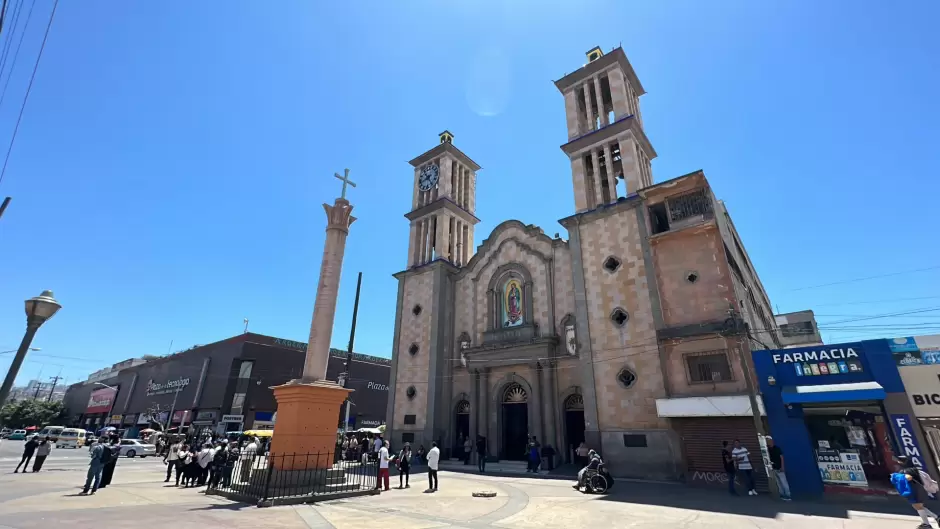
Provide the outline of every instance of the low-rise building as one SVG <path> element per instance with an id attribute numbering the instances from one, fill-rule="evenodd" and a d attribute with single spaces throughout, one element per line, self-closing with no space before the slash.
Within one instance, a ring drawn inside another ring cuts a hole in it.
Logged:
<path id="1" fill-rule="evenodd" d="M 775 320 L 779 328 L 780 342 L 784 348 L 806 347 L 816 345 L 822 345 L 823 343 L 814 314 L 812 310 L 805 310 L 803 311 L 784 313 L 775 315 Z"/>

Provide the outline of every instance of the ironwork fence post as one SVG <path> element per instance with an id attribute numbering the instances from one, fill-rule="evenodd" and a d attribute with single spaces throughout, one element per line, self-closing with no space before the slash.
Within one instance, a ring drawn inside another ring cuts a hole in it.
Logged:
<path id="1" fill-rule="evenodd" d="M 273 464 L 273 460 L 274 456 L 267 456 L 266 461 L 266 468 L 267 474 L 265 480 L 265 486 L 262 499 L 259 505 L 266 505 L 268 501 L 270 485 L 275 465 Z"/>

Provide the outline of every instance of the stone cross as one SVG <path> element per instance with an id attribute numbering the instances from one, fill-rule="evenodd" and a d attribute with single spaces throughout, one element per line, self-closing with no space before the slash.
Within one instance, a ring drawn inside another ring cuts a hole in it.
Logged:
<path id="1" fill-rule="evenodd" d="M 342 191 L 341 198 L 344 199 L 346 198 L 347 185 L 354 187 L 357 185 L 349 179 L 349 175 L 350 169 L 346 168 L 344 176 L 341 176 L 337 173 L 334 174 L 335 177 L 343 182 L 343 186 Z"/>

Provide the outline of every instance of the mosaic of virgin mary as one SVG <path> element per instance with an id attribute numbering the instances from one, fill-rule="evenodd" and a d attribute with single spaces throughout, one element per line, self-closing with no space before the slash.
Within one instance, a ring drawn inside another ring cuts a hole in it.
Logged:
<path id="1" fill-rule="evenodd" d="M 516 279 L 510 279 L 505 283 L 503 303 L 504 327 L 512 327 L 522 325 L 523 321 L 523 299 L 521 283 Z"/>

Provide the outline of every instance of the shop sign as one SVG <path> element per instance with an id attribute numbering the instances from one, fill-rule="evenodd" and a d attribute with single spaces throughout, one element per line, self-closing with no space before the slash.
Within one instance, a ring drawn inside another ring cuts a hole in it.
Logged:
<path id="1" fill-rule="evenodd" d="M 151 420 L 151 415 L 146 413 L 141 413 L 138 418 L 137 421 L 137 425 L 146 425 L 150 424 Z"/>
<path id="2" fill-rule="evenodd" d="M 179 378 L 166 381 L 162 383 L 157 383 L 150 379 L 147 384 L 146 389 L 146 395 L 151 396 L 172 393 L 180 391 L 189 385 L 191 379 L 187 377 L 179 377 Z"/>
<path id="3" fill-rule="evenodd" d="M 172 418 L 172 423 L 181 423 L 188 419 L 190 412 L 187 410 L 182 410 L 178 411 L 175 411 Z"/>
<path id="4" fill-rule="evenodd" d="M 122 415 L 111 415 L 109 424 L 113 424 L 111 425 L 117 424 L 121 424 L 122 419 Z"/>
<path id="5" fill-rule="evenodd" d="M 823 482 L 833 484 L 840 484 L 865 487 L 868 483 L 858 453 L 854 451 L 816 450 L 817 465 Z"/>
<path id="6" fill-rule="evenodd" d="M 216 416 L 216 411 L 199 411 L 196 416 L 196 421 L 203 422 L 211 422 L 215 420 Z"/>
<path id="7" fill-rule="evenodd" d="M 388 391 L 388 385 L 370 381 L 367 385 L 367 389 L 370 389 L 380 391 Z"/>
<path id="8" fill-rule="evenodd" d="M 910 399 L 915 416 L 923 418 L 932 417 L 940 417 L 940 365 L 909 365 L 899 371 L 906 392 Z"/>
<path id="9" fill-rule="evenodd" d="M 377 419 L 363 419 L 359 421 L 359 425 L 363 427 L 376 427 L 381 425 L 381 421 Z"/>
<path id="10" fill-rule="evenodd" d="M 940 339 L 935 336 L 922 336 L 918 337 L 895 338 L 888 341 L 889 347 L 896 364 L 900 367 L 905 367 L 921 365 L 931 365 L 940 364 Z"/>
<path id="11" fill-rule="evenodd" d="M 93 391 L 90 396 L 86 408 L 86 414 L 99 413 L 107 413 L 111 411 L 112 406 L 116 393 L 116 389 L 107 388 Z"/>
<path id="12" fill-rule="evenodd" d="M 137 419 L 137 415 L 135 414 L 128 414 L 130 415 L 125 415 L 123 419 L 123 424 L 126 425 L 134 425 Z"/>
<path id="13" fill-rule="evenodd" d="M 223 423 L 239 423 L 243 422 L 244 416 L 242 415 L 223 415 L 220 422 Z"/>
<path id="14" fill-rule="evenodd" d="M 774 364 L 792 364 L 797 376 L 812 376 L 857 373 L 863 372 L 862 362 L 855 347 L 823 349 L 804 351 L 773 353 L 772 358 Z"/>
<path id="15" fill-rule="evenodd" d="M 901 454 L 910 458 L 912 463 L 920 470 L 925 470 L 925 466 L 923 460 L 923 453 L 914 434 L 910 416 L 906 414 L 891 414 L 891 421 L 898 439 Z"/>
<path id="16" fill-rule="evenodd" d="M 299 350 L 306 351 L 307 347 L 306 343 L 289 340 L 286 339 L 274 338 L 275 345 Z"/>

